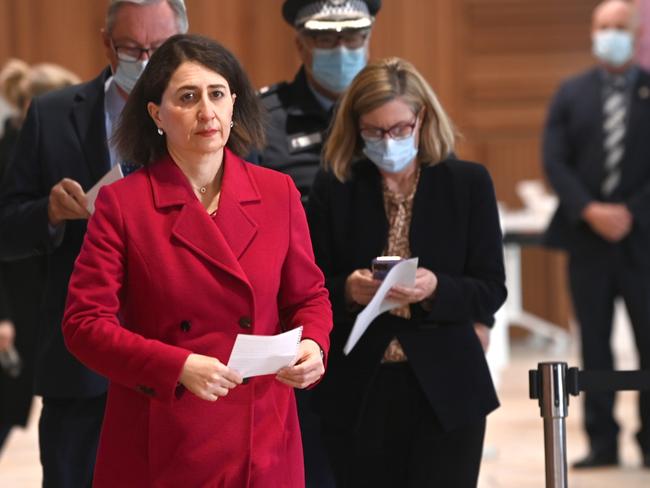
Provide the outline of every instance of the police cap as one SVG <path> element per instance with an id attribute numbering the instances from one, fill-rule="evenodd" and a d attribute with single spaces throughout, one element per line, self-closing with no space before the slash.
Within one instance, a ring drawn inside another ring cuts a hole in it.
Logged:
<path id="1" fill-rule="evenodd" d="M 374 17 L 381 7 L 381 0 L 285 0 L 282 10 L 283 18 L 296 29 L 341 31 L 345 29 L 361 29 L 371 27 L 374 21 Z"/>

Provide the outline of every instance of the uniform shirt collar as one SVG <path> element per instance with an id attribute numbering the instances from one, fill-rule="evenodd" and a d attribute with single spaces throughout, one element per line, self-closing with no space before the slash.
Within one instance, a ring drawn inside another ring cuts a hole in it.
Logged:
<path id="1" fill-rule="evenodd" d="M 335 103 L 336 102 L 332 100 L 319 93 L 312 85 L 308 80 L 307 84 L 309 89 L 313 95 L 316 100 L 323 109 L 328 112 L 331 110 Z"/>

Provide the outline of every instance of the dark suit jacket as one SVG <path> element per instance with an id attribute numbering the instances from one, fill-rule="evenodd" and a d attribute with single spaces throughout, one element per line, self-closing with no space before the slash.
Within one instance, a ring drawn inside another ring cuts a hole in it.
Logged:
<path id="1" fill-rule="evenodd" d="M 61 322 L 69 278 L 86 230 L 86 220 L 66 222 L 62 239 L 55 239 L 49 229 L 47 213 L 48 196 L 51 188 L 65 177 L 74 179 L 87 191 L 111 168 L 106 140 L 104 106 L 104 83 L 109 73 L 107 69 L 90 82 L 48 93 L 33 100 L 17 143 L 15 154 L 0 192 L 0 259 L 11 260 L 37 255 L 47 255 L 47 276 L 41 312 L 36 352 L 35 393 L 51 397 L 82 397 L 99 395 L 106 390 L 107 381 L 83 366 L 65 348 L 61 332 Z"/>
<path id="2" fill-rule="evenodd" d="M 546 233 L 546 240 L 548 244 L 566 249 L 571 253 L 586 258 L 605 259 L 621 245 L 632 265 L 650 266 L 650 135 L 650 74 L 640 69 L 635 85 L 632 89 L 625 140 L 625 152 L 621 163 L 622 173 L 619 188 L 608 198 L 603 198 L 600 189 L 604 174 L 602 75 L 599 68 L 593 68 L 564 82 L 559 89 L 551 104 L 545 128 L 543 142 L 543 160 L 548 179 L 559 197 L 560 205 Z M 611 244 L 600 237 L 582 220 L 580 215 L 585 206 L 593 200 L 625 203 L 633 214 L 634 226 L 628 237 L 620 244 Z"/>
<path id="3" fill-rule="evenodd" d="M 384 209 L 380 175 L 372 163 L 363 159 L 354 165 L 351 178 L 342 184 L 330 173 L 319 172 L 309 199 L 308 216 L 316 258 L 324 272 L 335 316 L 328 373 L 317 391 L 324 414 L 345 425 L 355 423 L 366 390 L 392 337 L 398 338 L 424 391 L 443 426 L 449 429 L 479 420 L 497 407 L 498 403 L 481 346 L 473 329 L 473 322 L 492 315 L 505 300 L 506 294 L 500 229 L 493 186 L 486 170 L 480 165 L 450 159 L 433 166 L 423 168 L 414 200 L 410 237 L 412 255 L 419 258 L 419 266 L 432 270 L 439 280 L 431 311 L 426 313 L 420 305 L 411 306 L 412 319 L 404 320 L 386 313 L 377 318 L 347 358 L 341 352 L 356 316 L 344 303 L 344 286 L 347 276 L 356 269 L 369 268 L 372 258 L 381 255 L 387 240 L 388 226 Z"/>

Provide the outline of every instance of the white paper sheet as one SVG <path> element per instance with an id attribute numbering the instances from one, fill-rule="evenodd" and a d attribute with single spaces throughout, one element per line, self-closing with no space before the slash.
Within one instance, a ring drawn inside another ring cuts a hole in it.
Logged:
<path id="1" fill-rule="evenodd" d="M 379 315 L 400 305 L 399 303 L 384 297 L 393 285 L 400 285 L 410 287 L 414 286 L 417 267 L 418 267 L 418 258 L 410 258 L 397 264 L 391 269 L 368 305 L 359 313 L 343 350 L 346 355 L 351 351 L 373 320 Z"/>
<path id="2" fill-rule="evenodd" d="M 95 208 L 95 202 L 100 188 L 104 186 L 112 183 L 124 177 L 123 176 L 120 165 L 117 164 L 107 173 L 86 193 L 87 201 L 87 210 L 93 215 Z"/>
<path id="3" fill-rule="evenodd" d="M 238 372 L 244 378 L 275 373 L 284 367 L 292 365 L 297 359 L 298 346 L 302 335 L 302 325 L 283 333 L 273 336 L 266 336 L 238 334 L 227 365 Z"/>

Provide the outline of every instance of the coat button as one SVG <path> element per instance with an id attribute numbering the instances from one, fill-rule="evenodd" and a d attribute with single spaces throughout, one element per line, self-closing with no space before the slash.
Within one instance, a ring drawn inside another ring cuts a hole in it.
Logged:
<path id="1" fill-rule="evenodd" d="M 183 320 L 180 324 L 180 327 L 182 331 L 187 332 L 191 329 L 191 322 L 187 320 Z"/>
<path id="2" fill-rule="evenodd" d="M 240 327 L 244 329 L 250 329 L 252 325 L 252 321 L 251 321 L 250 317 L 244 316 L 240 318 L 238 322 Z"/>

